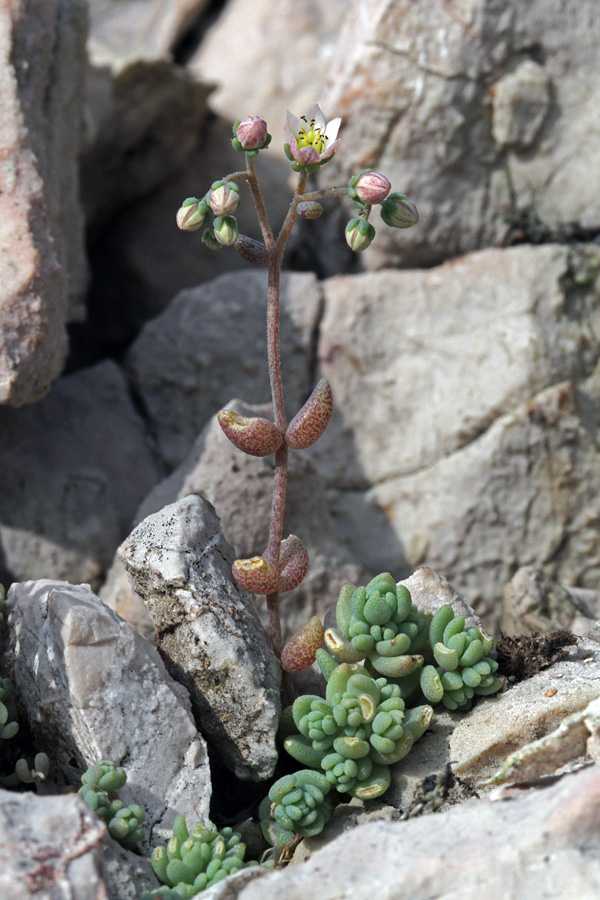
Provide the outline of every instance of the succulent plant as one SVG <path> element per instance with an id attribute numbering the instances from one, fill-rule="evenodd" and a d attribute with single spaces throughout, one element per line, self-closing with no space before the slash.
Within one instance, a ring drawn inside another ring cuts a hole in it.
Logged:
<path id="1" fill-rule="evenodd" d="M 11 682 L 8 678 L 0 678 L 0 739 L 8 740 L 16 735 L 19 729 L 18 723 L 16 720 L 16 712 L 14 706 L 14 694 Z"/>
<path id="2" fill-rule="evenodd" d="M 82 776 L 82 785 L 78 793 L 87 804 L 106 824 L 110 835 L 127 849 L 133 849 L 143 835 L 144 810 L 137 804 L 126 806 L 116 793 L 126 784 L 127 777 L 124 769 L 107 760 L 101 760 L 89 768 Z"/>
<path id="3" fill-rule="evenodd" d="M 228 827 L 217 831 L 215 826 L 198 823 L 192 831 L 188 831 L 185 817 L 179 814 L 174 821 L 173 834 L 167 845 L 155 848 L 151 857 L 152 867 L 159 880 L 173 893 L 165 893 L 165 889 L 161 888 L 143 895 L 142 899 L 159 896 L 167 900 L 175 897 L 179 900 L 187 900 L 231 874 L 249 866 L 258 865 L 256 861 L 244 862 L 245 846 L 240 835 Z"/>
<path id="4" fill-rule="evenodd" d="M 383 573 L 371 580 L 366 587 L 357 587 L 351 584 L 344 585 L 340 593 L 336 607 L 337 628 L 329 628 L 325 633 L 325 645 L 330 654 L 340 662 L 351 663 L 367 660 L 376 672 L 388 678 L 399 678 L 409 675 L 423 665 L 423 656 L 418 653 L 426 642 L 431 618 L 429 614 L 421 612 L 412 602 L 410 593 L 404 585 L 397 585 L 389 573 Z"/>
<path id="5" fill-rule="evenodd" d="M 304 769 L 283 777 L 276 781 L 259 807 L 262 834 L 267 842 L 274 846 L 282 847 L 288 844 L 298 835 L 305 837 L 320 833 L 331 815 L 331 809 L 324 800 L 332 785 L 325 775 L 309 769 Z"/>
<path id="6" fill-rule="evenodd" d="M 465 617 L 455 615 L 452 605 L 446 604 L 438 609 L 431 621 L 429 632 L 429 642 L 437 666 L 427 664 L 422 670 L 420 676 L 420 687 L 425 697 L 432 703 L 442 702 L 447 709 L 469 709 L 473 696 L 478 695 L 486 696 L 497 692 L 504 684 L 503 678 L 495 674 L 499 664 L 489 655 L 494 641 L 483 629 L 473 626 L 465 629 Z"/>
<path id="7" fill-rule="evenodd" d="M 433 709 L 426 705 L 407 711 L 399 687 L 382 677 L 374 679 L 362 665 L 343 663 L 330 670 L 325 699 L 314 695 L 304 695 L 296 699 L 292 707 L 293 720 L 300 734 L 288 736 L 284 742 L 285 749 L 300 763 L 323 771 L 329 783 L 339 791 L 363 799 L 373 799 L 383 794 L 390 784 L 389 765 L 402 759 L 427 728 L 433 716 Z M 318 659 L 322 665 L 322 653 Z"/>

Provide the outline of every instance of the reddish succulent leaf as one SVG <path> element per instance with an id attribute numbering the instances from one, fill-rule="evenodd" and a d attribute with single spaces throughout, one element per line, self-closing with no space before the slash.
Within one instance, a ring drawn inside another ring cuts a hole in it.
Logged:
<path id="1" fill-rule="evenodd" d="M 333 402 L 331 388 L 326 378 L 321 378 L 317 384 L 309 398 L 301 409 L 291 421 L 287 429 L 285 439 L 287 444 L 294 449 L 304 449 L 315 443 L 322 434 L 327 426 L 332 412 Z"/>
<path id="2" fill-rule="evenodd" d="M 288 640 L 283 649 L 280 662 L 283 669 L 288 672 L 299 672 L 311 666 L 315 660 L 317 650 L 321 647 L 323 640 L 323 625 L 316 615 Z"/>
<path id="3" fill-rule="evenodd" d="M 290 591 L 299 585 L 303 580 L 308 569 L 309 560 L 307 551 L 300 538 L 294 535 L 290 535 L 280 543 L 280 557 L 279 561 L 280 577 L 279 590 L 282 592 Z"/>
<path id="4" fill-rule="evenodd" d="M 271 594 L 278 590 L 279 584 L 279 575 L 274 567 L 261 556 L 256 556 L 249 559 L 239 559 L 234 562 L 232 568 L 233 575 L 238 585 L 255 594 Z"/>
<path id="5" fill-rule="evenodd" d="M 283 442 L 282 434 L 274 424 L 266 419 L 259 417 L 246 418 L 228 409 L 220 410 L 217 416 L 222 429 L 227 437 L 237 448 L 250 455 L 261 457 L 269 455 L 275 452 Z"/>

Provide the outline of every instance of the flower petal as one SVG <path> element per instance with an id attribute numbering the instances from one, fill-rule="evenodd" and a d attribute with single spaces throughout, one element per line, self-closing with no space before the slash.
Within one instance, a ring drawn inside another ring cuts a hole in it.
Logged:
<path id="1" fill-rule="evenodd" d="M 303 114 L 303 118 L 310 124 L 314 119 L 314 124 L 315 130 L 320 129 L 325 132 L 326 122 L 325 116 L 316 102 Z"/>
<path id="2" fill-rule="evenodd" d="M 297 149 L 295 153 L 290 144 L 290 147 L 292 153 L 296 159 L 303 164 L 318 163 L 322 157 L 320 155 L 316 149 L 312 146 L 308 146 Z"/>
<path id="3" fill-rule="evenodd" d="M 286 142 L 290 144 L 291 148 L 291 138 L 298 135 L 301 132 L 303 124 L 297 117 L 290 112 L 286 110 L 286 117 L 284 125 L 284 135 Z"/>
<path id="4" fill-rule="evenodd" d="M 341 141 L 337 140 L 332 143 L 328 144 L 324 151 L 321 155 L 321 159 L 324 160 L 331 158 L 337 149 Z"/>
<path id="5" fill-rule="evenodd" d="M 333 142 L 337 137 L 338 132 L 341 124 L 341 118 L 336 118 L 327 123 L 326 127 L 325 132 L 328 142 Z"/>

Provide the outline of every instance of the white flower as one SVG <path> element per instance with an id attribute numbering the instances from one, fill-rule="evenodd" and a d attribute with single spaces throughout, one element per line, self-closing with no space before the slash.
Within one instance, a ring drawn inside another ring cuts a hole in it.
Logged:
<path id="1" fill-rule="evenodd" d="M 299 118 L 287 111 L 284 132 L 293 159 L 302 166 L 319 165 L 332 157 L 340 143 L 337 136 L 341 122 L 340 118 L 333 119 L 328 124 L 318 104 L 315 104 Z"/>

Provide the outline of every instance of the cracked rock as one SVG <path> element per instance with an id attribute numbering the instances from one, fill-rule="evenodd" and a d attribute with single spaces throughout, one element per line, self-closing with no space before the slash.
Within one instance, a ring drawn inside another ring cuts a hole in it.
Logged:
<path id="1" fill-rule="evenodd" d="M 231 570 L 234 557 L 221 532 L 219 521 L 211 504 L 200 495 L 190 495 L 144 519 L 119 549 L 133 588 L 143 598 L 154 621 L 157 646 L 170 673 L 189 690 L 197 724 L 225 765 L 242 779 L 262 780 L 272 775 L 277 759 L 275 738 L 280 712 L 280 667 L 264 635 L 252 598 L 233 581 Z"/>
<path id="2" fill-rule="evenodd" d="M 492 133 L 497 144 L 502 147 L 515 145 L 524 150 L 533 143 L 541 127 L 550 106 L 550 91 L 548 77 L 543 67 L 530 60 L 526 60 L 512 72 L 500 78 L 493 87 L 492 111 Z"/>
<path id="3" fill-rule="evenodd" d="M 38 581 L 13 584 L 6 598 L 10 641 L 5 656 L 5 665 L 14 684 L 19 710 L 23 713 L 39 747 L 45 748 L 53 763 L 71 783 L 77 784 L 84 769 L 101 759 L 109 759 L 127 770 L 127 783 L 119 794 L 125 803 L 137 803 L 145 810 L 146 850 L 166 839 L 176 814 L 185 814 L 189 820 L 208 821 L 211 786 L 206 746 L 193 721 L 187 692 L 170 678 L 156 650 L 127 623 L 105 605 L 85 585 L 75 586 L 60 582 Z"/>

